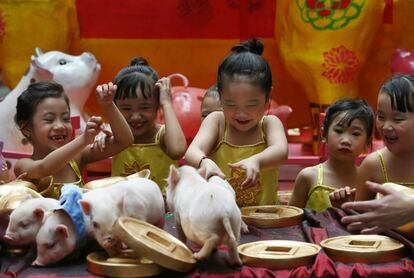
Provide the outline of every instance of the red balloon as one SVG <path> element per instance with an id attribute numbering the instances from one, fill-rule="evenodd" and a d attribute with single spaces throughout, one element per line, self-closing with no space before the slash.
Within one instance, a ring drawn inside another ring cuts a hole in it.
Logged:
<path id="1" fill-rule="evenodd" d="M 402 49 L 397 48 L 394 52 L 391 58 L 390 62 L 391 72 L 394 74 L 414 74 L 414 53 L 408 51 L 403 49 Z"/>

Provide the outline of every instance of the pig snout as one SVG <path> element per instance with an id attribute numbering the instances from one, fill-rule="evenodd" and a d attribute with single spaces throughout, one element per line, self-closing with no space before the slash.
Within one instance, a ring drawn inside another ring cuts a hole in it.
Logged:
<path id="1" fill-rule="evenodd" d="M 4 235 L 3 238 L 6 242 L 12 242 L 16 241 L 16 240 L 13 234 L 9 233 L 8 233 Z"/>

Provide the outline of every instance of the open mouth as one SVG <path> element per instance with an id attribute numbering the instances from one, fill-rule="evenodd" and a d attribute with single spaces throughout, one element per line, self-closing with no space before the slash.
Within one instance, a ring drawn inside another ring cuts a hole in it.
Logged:
<path id="1" fill-rule="evenodd" d="M 234 120 L 239 124 L 241 125 L 245 125 L 249 123 L 251 121 L 249 120 L 236 120 L 238 119 Z"/>
<path id="2" fill-rule="evenodd" d="M 65 135 L 53 135 L 55 136 L 51 136 L 50 139 L 54 142 L 56 143 L 61 144 L 65 143 L 67 136 Z"/>
<path id="3" fill-rule="evenodd" d="M 387 143 L 392 144 L 398 141 L 398 137 L 396 136 L 383 136 L 383 140 Z"/>
<path id="4" fill-rule="evenodd" d="M 130 123 L 130 126 L 134 129 L 138 129 L 142 128 L 145 124 L 145 122 L 132 122 L 134 123 Z"/>

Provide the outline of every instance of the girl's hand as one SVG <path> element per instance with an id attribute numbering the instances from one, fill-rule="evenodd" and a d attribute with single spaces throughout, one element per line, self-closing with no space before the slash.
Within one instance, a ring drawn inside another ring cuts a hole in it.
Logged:
<path id="1" fill-rule="evenodd" d="M 81 135 L 85 137 L 84 138 L 86 142 L 86 144 L 90 144 L 94 143 L 95 138 L 97 134 L 101 131 L 101 127 L 103 123 L 101 117 L 93 116 L 87 121 L 84 133 Z"/>
<path id="2" fill-rule="evenodd" d="M 220 169 L 215 162 L 208 158 L 204 158 L 206 159 L 203 159 L 200 165 L 200 168 L 204 168 L 205 170 L 205 174 L 204 178 L 207 180 L 212 176 L 218 176 L 223 179 L 225 179 L 225 175 Z M 204 170 L 200 171 L 203 172 Z"/>
<path id="3" fill-rule="evenodd" d="M 246 174 L 246 178 L 241 185 L 241 189 L 246 189 L 250 187 L 254 186 L 259 176 L 260 171 L 260 167 L 258 162 L 254 159 L 250 158 L 248 158 L 235 163 L 230 163 L 227 165 L 231 168 L 235 168 L 244 169 Z"/>
<path id="4" fill-rule="evenodd" d="M 97 86 L 96 91 L 96 95 L 97 101 L 101 107 L 105 107 L 111 105 L 112 105 L 116 91 L 117 87 L 117 85 L 115 85 L 111 82 L 107 83 L 109 84 L 104 84 Z"/>
<path id="5" fill-rule="evenodd" d="M 355 198 L 356 190 L 355 188 L 351 189 L 350 187 L 346 186 L 343 188 L 338 189 L 333 192 L 330 193 L 329 196 L 330 201 L 333 207 L 337 207 L 340 208 L 342 204 L 346 202 L 353 201 Z"/>
<path id="6" fill-rule="evenodd" d="M 162 78 L 156 82 L 155 87 L 159 89 L 160 93 L 160 103 L 162 106 L 166 104 L 170 104 L 171 102 L 172 97 L 171 94 L 171 86 L 170 79 L 166 77 L 164 77 Z"/>

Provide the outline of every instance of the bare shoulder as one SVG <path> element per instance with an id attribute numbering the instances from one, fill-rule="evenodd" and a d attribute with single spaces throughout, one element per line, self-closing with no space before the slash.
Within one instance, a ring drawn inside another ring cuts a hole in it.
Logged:
<path id="1" fill-rule="evenodd" d="M 318 166 L 316 165 L 317 166 L 312 166 L 304 168 L 298 173 L 296 180 L 310 185 L 312 184 L 316 184 L 317 180 L 318 170 Z"/>
<path id="2" fill-rule="evenodd" d="M 273 115 L 266 115 L 265 117 L 264 115 L 263 122 L 264 128 L 266 129 L 270 127 L 271 128 L 282 128 L 283 130 L 283 125 L 279 118 Z"/>

